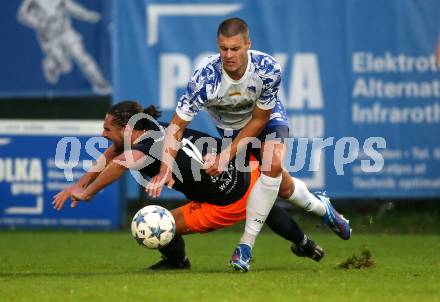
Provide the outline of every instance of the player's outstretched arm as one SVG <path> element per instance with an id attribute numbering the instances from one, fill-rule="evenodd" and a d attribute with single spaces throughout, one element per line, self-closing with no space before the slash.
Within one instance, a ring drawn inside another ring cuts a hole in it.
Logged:
<path id="1" fill-rule="evenodd" d="M 123 153 L 112 160 L 106 167 L 98 176 L 98 177 L 85 188 L 78 188 L 74 189 L 71 193 L 72 199 L 71 207 L 76 207 L 79 201 L 88 201 L 94 197 L 97 193 L 118 179 L 125 173 L 127 169 L 138 169 L 143 167 L 143 164 L 145 155 L 141 151 L 135 150 L 128 150 Z"/>
<path id="2" fill-rule="evenodd" d="M 92 181 L 96 179 L 101 172 L 112 159 L 116 157 L 119 153 L 115 151 L 113 146 L 111 146 L 104 151 L 104 152 L 98 159 L 96 163 L 90 168 L 88 172 L 81 177 L 77 182 L 67 187 L 62 191 L 56 194 L 53 198 L 52 204 L 55 210 L 61 210 L 62 208 L 69 198 L 71 198 L 72 192 L 74 190 L 82 189 L 88 186 Z"/>

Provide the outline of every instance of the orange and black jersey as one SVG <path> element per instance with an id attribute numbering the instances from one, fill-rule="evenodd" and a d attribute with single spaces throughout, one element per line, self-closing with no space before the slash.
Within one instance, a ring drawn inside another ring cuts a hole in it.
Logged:
<path id="1" fill-rule="evenodd" d="M 221 139 L 214 138 L 205 133 L 189 129 L 185 129 L 181 147 L 177 153 L 173 169 L 173 178 L 175 181 L 173 188 L 181 192 L 189 199 L 193 201 L 206 202 L 218 205 L 228 205 L 242 198 L 246 192 L 250 184 L 250 172 L 242 172 L 237 169 L 235 159 L 230 162 L 227 170 L 217 177 L 209 176 L 203 169 L 203 158 L 208 152 L 212 153 L 214 152 L 218 153 L 221 149 Z M 140 151 L 146 155 L 146 166 L 139 171 L 142 175 L 148 177 L 153 177 L 159 172 L 163 143 L 163 131 L 156 131 L 150 130 L 142 141 L 132 146 L 132 149 Z"/>

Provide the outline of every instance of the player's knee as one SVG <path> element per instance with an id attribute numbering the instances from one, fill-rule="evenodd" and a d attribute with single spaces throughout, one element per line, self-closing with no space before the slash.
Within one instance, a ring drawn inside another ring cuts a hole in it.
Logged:
<path id="1" fill-rule="evenodd" d="M 271 158 L 270 158 L 263 160 L 263 163 L 261 169 L 263 173 L 264 174 L 273 177 L 277 177 L 281 175 L 283 170 L 282 160 L 279 156 L 275 156 L 275 155 Z"/>
<path id="2" fill-rule="evenodd" d="M 279 192 L 278 193 L 278 197 L 284 199 L 288 199 L 292 196 L 294 189 L 294 187 L 293 186 L 289 186 L 282 183 L 280 186 Z"/>
<path id="3" fill-rule="evenodd" d="M 269 166 L 266 166 L 266 169 L 261 169 L 263 174 L 264 174 L 270 177 L 279 177 L 281 174 L 282 170 L 282 166 L 280 165 L 273 164 Z"/>
<path id="4" fill-rule="evenodd" d="M 271 147 L 266 146 L 262 150 L 261 159 L 262 157 L 262 162 L 261 169 L 263 173 L 269 176 L 273 177 L 277 177 L 281 175 L 283 170 L 283 160 L 284 148 L 282 144 L 276 144 Z"/>
<path id="5" fill-rule="evenodd" d="M 273 160 L 271 167 L 271 171 L 272 171 L 278 175 L 281 175 L 282 173 L 283 166 L 282 163 L 281 158 L 277 157 Z"/>
<path id="6" fill-rule="evenodd" d="M 294 191 L 294 185 L 293 180 L 289 172 L 283 169 L 282 177 L 282 181 L 280 185 L 280 188 L 278 193 L 278 197 L 284 199 L 289 199 L 292 195 Z"/>

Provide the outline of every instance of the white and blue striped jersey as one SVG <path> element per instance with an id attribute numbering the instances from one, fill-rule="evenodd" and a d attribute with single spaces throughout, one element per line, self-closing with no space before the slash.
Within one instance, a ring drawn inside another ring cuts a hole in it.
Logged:
<path id="1" fill-rule="evenodd" d="M 176 111 L 179 117 L 190 122 L 201 109 L 205 109 L 214 120 L 218 128 L 225 129 L 241 129 L 248 123 L 256 106 L 264 110 L 274 109 L 270 119 L 279 120 L 282 124 L 287 124 L 285 111 L 278 97 L 278 92 L 281 80 L 281 70 L 280 66 L 273 57 L 261 52 L 250 50 L 248 54 L 248 63 L 245 74 L 240 80 L 232 80 L 222 67 L 221 59 L 219 54 L 210 56 L 203 60 L 196 69 L 189 83 L 185 92 L 179 100 Z"/>

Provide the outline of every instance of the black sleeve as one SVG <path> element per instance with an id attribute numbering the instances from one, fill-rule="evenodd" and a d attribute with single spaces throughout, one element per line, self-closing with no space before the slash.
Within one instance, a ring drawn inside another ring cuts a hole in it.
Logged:
<path id="1" fill-rule="evenodd" d="M 162 147 L 162 142 L 156 142 L 151 138 L 147 138 L 134 145 L 133 144 L 131 150 L 137 150 L 141 152 L 146 156 L 145 160 L 147 165 L 143 168 L 138 171 L 145 177 L 152 177 L 158 173 L 160 168 L 160 159 Z"/>

